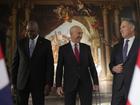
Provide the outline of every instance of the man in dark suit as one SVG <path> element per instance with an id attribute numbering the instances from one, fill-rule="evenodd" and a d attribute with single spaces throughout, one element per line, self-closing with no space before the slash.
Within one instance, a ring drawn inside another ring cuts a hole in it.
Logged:
<path id="1" fill-rule="evenodd" d="M 109 66 L 111 71 L 113 75 L 113 83 L 112 94 L 112 98 L 111 105 L 126 105 L 126 101 L 128 94 L 130 86 L 133 73 L 136 60 L 138 49 L 139 41 L 140 41 L 138 37 L 136 36 L 135 35 L 135 25 L 133 21 L 134 20 L 127 19 L 123 19 L 121 23 L 120 30 L 121 33 L 123 38 L 119 43 L 115 45 L 112 51 L 111 58 Z"/>
<path id="2" fill-rule="evenodd" d="M 58 62 L 56 73 L 56 83 L 57 91 L 58 95 L 62 96 L 64 93 L 64 97 L 65 105 L 75 105 L 76 103 L 76 96 L 78 92 L 81 104 L 82 105 L 92 105 L 92 89 L 97 90 L 99 89 L 99 85 L 98 80 L 97 73 L 93 59 L 91 53 L 90 46 L 86 45 L 87 44 L 80 43 L 81 38 L 83 33 L 80 27 L 78 26 L 74 26 L 70 28 L 71 41 L 67 44 L 66 44 L 60 47 L 59 51 Z M 62 77 L 64 81 L 62 83 Z M 94 85 L 91 83 L 94 82 Z M 92 80 L 93 78 L 93 81 Z"/>
<path id="3" fill-rule="evenodd" d="M 39 36 L 38 31 L 38 26 L 37 22 L 33 21 L 30 21 L 27 25 L 26 29 L 27 33 L 27 37 L 18 41 L 17 46 L 16 52 L 13 60 L 12 67 L 12 81 L 14 88 L 17 92 L 17 104 L 20 105 L 28 105 L 29 94 L 31 93 L 33 105 L 44 105 L 44 91 L 45 91 L 49 92 L 51 87 L 53 86 L 54 64 L 53 57 L 52 53 L 51 42 Z"/>

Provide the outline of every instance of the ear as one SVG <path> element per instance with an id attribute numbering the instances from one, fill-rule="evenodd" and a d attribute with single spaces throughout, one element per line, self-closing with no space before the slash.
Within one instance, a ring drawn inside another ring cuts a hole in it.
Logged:
<path id="1" fill-rule="evenodd" d="M 131 31 L 134 31 L 135 30 L 135 26 L 133 25 L 131 25 Z"/>

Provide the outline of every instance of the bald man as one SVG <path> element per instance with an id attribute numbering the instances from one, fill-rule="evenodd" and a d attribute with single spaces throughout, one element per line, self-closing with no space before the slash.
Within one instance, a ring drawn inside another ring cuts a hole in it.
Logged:
<path id="1" fill-rule="evenodd" d="M 58 63 L 56 71 L 56 82 L 57 92 L 60 96 L 64 95 L 64 97 L 65 105 L 76 105 L 76 99 L 77 93 L 78 93 L 80 100 L 81 105 L 92 105 L 92 93 L 93 89 L 98 91 L 99 87 L 98 84 L 99 86 L 98 80 L 97 73 L 93 59 L 91 53 L 90 46 L 86 45 L 87 44 L 80 43 L 81 38 L 83 33 L 81 28 L 78 26 L 74 26 L 70 28 L 71 41 L 69 43 L 62 46 L 61 46 L 59 50 Z M 63 82 L 61 81 L 64 80 Z M 94 81 L 94 86 L 93 84 Z M 93 83 L 92 81 L 93 79 Z"/>
<path id="2" fill-rule="evenodd" d="M 44 105 L 44 97 L 45 93 L 43 92 L 48 92 L 45 94 L 49 94 L 50 89 L 53 85 L 54 66 L 53 68 L 53 66 L 54 64 L 52 52 L 51 42 L 39 36 L 38 31 L 38 26 L 37 22 L 33 21 L 30 21 L 27 25 L 26 29 L 27 37 L 18 41 L 17 44 L 17 46 L 16 53 L 15 53 L 12 65 L 12 81 L 14 88 L 17 92 L 17 105 L 28 105 L 29 94 L 31 94 L 32 98 L 33 105 Z"/>

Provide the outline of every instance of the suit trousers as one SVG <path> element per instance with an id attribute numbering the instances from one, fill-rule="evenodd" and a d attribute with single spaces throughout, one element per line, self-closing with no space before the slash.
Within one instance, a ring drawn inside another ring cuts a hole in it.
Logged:
<path id="1" fill-rule="evenodd" d="M 92 86 L 89 90 L 89 88 L 85 88 L 85 86 L 84 86 L 79 82 L 77 85 L 76 89 L 75 89 L 72 91 L 68 92 L 64 92 L 64 98 L 65 96 L 64 102 L 65 100 L 65 105 L 76 105 L 76 101 L 77 95 L 78 94 L 80 101 L 80 105 L 92 105 Z"/>
<path id="2" fill-rule="evenodd" d="M 43 88 L 39 88 L 33 87 L 28 83 L 28 85 L 25 85 L 27 86 L 23 89 L 22 90 L 20 89 L 17 90 L 17 105 L 28 105 L 28 102 L 30 94 L 31 94 L 32 100 L 33 105 L 44 105 L 44 89 Z"/>
<path id="3" fill-rule="evenodd" d="M 124 85 L 121 89 L 115 92 L 116 91 L 113 91 L 112 98 L 111 105 L 126 105 L 126 101 L 125 90 Z"/>

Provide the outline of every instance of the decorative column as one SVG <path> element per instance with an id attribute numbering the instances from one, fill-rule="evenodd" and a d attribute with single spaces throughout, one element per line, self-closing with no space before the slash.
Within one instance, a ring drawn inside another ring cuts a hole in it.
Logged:
<path id="1" fill-rule="evenodd" d="M 93 50 L 95 59 L 94 57 L 94 63 L 99 64 L 98 53 L 98 47 L 96 46 Z"/>
<path id="2" fill-rule="evenodd" d="M 100 35 L 101 39 L 100 37 L 100 42 L 101 56 L 101 67 L 102 69 L 100 75 L 100 80 L 105 80 L 106 78 L 107 70 L 106 66 L 105 53 L 105 47 L 103 41 L 104 37 L 103 39 L 103 34 L 101 32 Z"/>
<path id="3" fill-rule="evenodd" d="M 25 28 L 21 30 L 22 32 L 22 36 L 20 37 L 26 37 L 26 30 L 25 26 L 26 28 L 26 23 L 29 22 L 30 18 L 31 9 L 30 6 L 30 2 L 27 2 L 26 6 L 25 4 L 25 15 L 24 26 L 21 26 Z"/>
<path id="4" fill-rule="evenodd" d="M 132 17 L 135 22 L 136 20 L 136 13 L 133 9 L 132 13 Z"/>
<path id="5" fill-rule="evenodd" d="M 29 21 L 30 17 L 30 10 L 27 6 L 25 9 L 25 20 L 26 22 Z"/>
<path id="6" fill-rule="evenodd" d="M 110 74 L 111 74 L 109 69 L 109 65 L 108 67 L 110 60 L 110 45 L 109 47 L 110 43 L 109 33 L 108 20 L 108 10 L 105 6 L 105 8 L 103 8 L 103 19 L 104 33 L 104 39 L 106 43 L 107 41 L 107 45 L 105 45 L 105 53 L 106 67 L 106 75 L 108 79 L 108 75 L 110 78 Z M 109 44 L 109 45 L 108 46 L 108 44 Z"/>
<path id="7" fill-rule="evenodd" d="M 99 57 L 98 49 L 100 46 L 100 39 L 98 31 L 96 29 L 92 29 L 94 30 L 94 36 L 92 33 L 91 46 L 93 49 L 92 53 L 93 51 L 94 62 L 95 64 L 99 65 L 100 64 L 99 60 L 100 62 Z"/>
<path id="8" fill-rule="evenodd" d="M 117 7 L 114 11 L 114 17 L 115 27 L 115 31 L 117 38 L 120 38 L 121 37 L 120 32 L 120 17 L 119 19 L 120 15 L 119 17 L 120 13 L 118 8 Z"/>
<path id="9" fill-rule="evenodd" d="M 33 7 L 33 2 L 32 4 L 31 0 L 29 0 L 25 6 L 25 21 L 29 21 L 31 12 L 31 10 Z"/>

